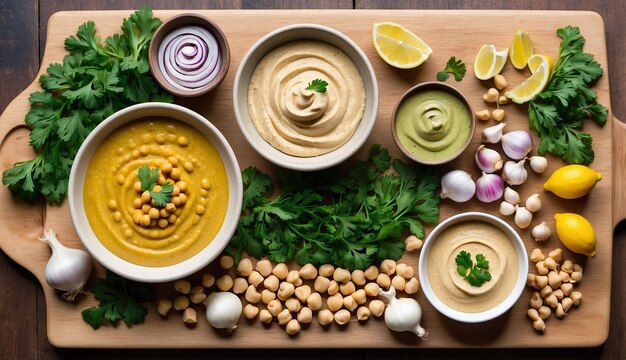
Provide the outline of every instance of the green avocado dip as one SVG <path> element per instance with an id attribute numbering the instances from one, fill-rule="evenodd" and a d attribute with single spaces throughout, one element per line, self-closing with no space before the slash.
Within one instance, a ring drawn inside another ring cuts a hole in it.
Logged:
<path id="1" fill-rule="evenodd" d="M 417 93 L 407 98 L 400 104 L 396 117 L 396 131 L 399 142 L 405 149 L 415 157 L 421 160 L 432 162 L 442 161 L 448 159 L 463 147 L 470 135 L 472 123 L 470 113 L 464 102 L 455 95 L 443 90 L 425 90 Z"/>

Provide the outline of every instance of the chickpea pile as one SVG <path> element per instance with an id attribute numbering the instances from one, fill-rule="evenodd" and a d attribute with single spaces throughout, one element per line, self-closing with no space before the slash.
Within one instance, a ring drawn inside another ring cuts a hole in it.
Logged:
<path id="1" fill-rule="evenodd" d="M 504 89 L 508 86 L 508 81 L 501 75 L 499 74 L 494 77 L 494 84 L 495 88 L 490 88 L 483 96 L 483 100 L 487 103 L 496 103 L 496 108 L 490 113 L 488 109 L 480 110 L 475 113 L 476 118 L 483 121 L 488 121 L 489 119 L 493 119 L 499 122 L 503 120 L 505 116 L 505 111 L 499 107 L 500 105 L 504 105 L 509 103 L 509 99 L 504 95 L 500 95 L 500 91 Z"/>
<path id="2" fill-rule="evenodd" d="M 387 289 L 392 285 L 399 291 L 403 291 L 407 294 L 414 294 L 418 292 L 419 286 L 413 267 L 390 260 L 383 261 L 379 267 L 372 266 L 365 270 L 350 271 L 327 264 L 317 267 L 309 263 L 296 270 L 283 263 L 273 264 L 268 260 L 259 260 L 255 264 L 248 258 L 243 258 L 235 268 L 233 257 L 223 256 L 219 260 L 221 269 L 230 272 L 217 278 L 210 274 L 205 274 L 202 279 L 202 286 L 192 287 L 188 280 L 179 280 L 173 285 L 180 294 L 173 302 L 168 299 L 161 299 L 157 306 L 158 313 L 165 317 L 172 307 L 179 311 L 183 311 L 183 321 L 189 324 L 197 322 L 196 311 L 189 307 L 190 303 L 201 304 L 206 298 L 205 289 L 210 289 L 214 284 L 218 291 L 230 291 L 242 297 L 244 301 L 243 316 L 250 321 L 257 319 L 268 326 L 276 319 L 289 335 L 295 335 L 301 331 L 303 325 L 311 323 L 314 319 L 316 311 L 317 321 L 324 326 L 334 322 L 340 325 L 347 325 L 355 314 L 357 321 L 367 321 L 371 316 L 378 317 L 383 315 L 386 305 L 377 297 L 381 288 Z"/>
<path id="3" fill-rule="evenodd" d="M 533 322 L 533 328 L 540 333 L 545 331 L 545 322 L 554 310 L 556 318 L 561 319 L 565 317 L 573 306 L 579 306 L 582 300 L 582 293 L 578 291 L 574 291 L 574 286 L 582 281 L 583 275 L 583 269 L 579 264 L 575 264 L 569 260 L 563 261 L 562 257 L 563 253 L 562 249 L 558 248 L 550 251 L 547 258 L 540 249 L 534 249 L 530 256 L 530 260 L 535 264 L 538 274 L 528 273 L 527 285 L 532 287 L 537 290 L 533 294 L 529 302 L 529 309 L 526 314 Z"/>

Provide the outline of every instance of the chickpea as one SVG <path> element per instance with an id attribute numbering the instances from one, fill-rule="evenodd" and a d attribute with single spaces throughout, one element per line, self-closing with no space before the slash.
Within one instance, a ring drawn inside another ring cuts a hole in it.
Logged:
<path id="1" fill-rule="evenodd" d="M 369 268 L 364 271 L 364 276 L 365 274 L 366 279 L 372 281 L 376 279 L 379 273 L 378 268 L 374 266 L 370 266 Z"/>
<path id="2" fill-rule="evenodd" d="M 191 285 L 189 281 L 184 279 L 180 279 L 182 280 L 177 280 L 174 284 L 174 289 L 179 292 L 183 294 L 189 294 L 191 290 Z"/>
<path id="3" fill-rule="evenodd" d="M 409 252 L 411 252 L 417 250 L 421 248 L 423 244 L 423 241 L 418 238 L 414 235 L 410 235 L 404 240 L 405 246 L 405 250 Z"/>
<path id="4" fill-rule="evenodd" d="M 325 277 L 329 277 L 333 275 L 335 269 L 333 265 L 331 264 L 324 264 L 319 267 L 319 272 L 318 270 L 319 275 Z"/>
<path id="5" fill-rule="evenodd" d="M 319 292 L 323 293 L 327 291 L 330 285 L 331 281 L 327 278 L 322 276 L 318 276 L 315 281 L 314 284 L 314 289 Z"/>
<path id="6" fill-rule="evenodd" d="M 247 289 L 249 285 L 246 279 L 244 278 L 238 277 L 233 281 L 233 285 L 232 289 L 233 293 L 237 294 L 241 294 L 245 292 Z"/>
<path id="7" fill-rule="evenodd" d="M 412 277 L 406 284 L 404 290 L 407 294 L 414 294 L 418 292 L 419 291 L 419 287 L 420 285 L 418 280 L 416 279 L 418 278 Z"/>
<path id="8" fill-rule="evenodd" d="M 536 275 L 532 273 L 528 273 L 527 278 L 526 284 L 527 286 L 536 287 Z"/>
<path id="9" fill-rule="evenodd" d="M 548 257 L 553 259 L 556 263 L 560 263 L 562 260 L 563 251 L 560 247 L 549 252 Z"/>
<path id="10" fill-rule="evenodd" d="M 565 296 L 570 296 L 573 290 L 573 284 L 569 283 L 562 283 L 562 284 L 560 288 L 564 295 Z"/>
<path id="11" fill-rule="evenodd" d="M 157 304 L 157 312 L 162 316 L 167 316 L 173 305 L 171 301 L 168 299 L 160 299 Z"/>
<path id="12" fill-rule="evenodd" d="M 545 265 L 544 261 L 540 261 L 536 263 L 536 266 L 538 274 L 543 275 L 547 275 L 549 272 L 549 270 Z"/>
<path id="13" fill-rule="evenodd" d="M 276 276 L 279 280 L 285 280 L 288 274 L 289 270 L 286 264 L 284 263 L 278 263 L 274 268 L 271 273 Z"/>
<path id="14" fill-rule="evenodd" d="M 301 305 L 300 301 L 296 298 L 290 298 L 285 301 L 285 307 L 291 312 L 296 313 L 301 310 Z"/>
<path id="15" fill-rule="evenodd" d="M 193 172 L 194 168 L 194 164 L 188 161 L 183 164 L 183 168 L 189 173 Z"/>
<path id="16" fill-rule="evenodd" d="M 354 298 L 355 297 L 349 296 L 347 296 L 343 298 L 343 307 L 351 312 L 355 310 L 358 306 L 359 305 Z"/>
<path id="17" fill-rule="evenodd" d="M 300 278 L 310 280 L 315 279 L 317 276 L 317 270 L 314 265 L 313 265 L 309 263 L 303 266 L 299 271 Z"/>
<path id="18" fill-rule="evenodd" d="M 551 295 L 553 293 L 553 289 L 549 286 L 546 286 L 540 290 L 540 294 L 541 298 L 545 298 L 544 299 Z"/>
<path id="19" fill-rule="evenodd" d="M 206 300 L 207 296 L 205 293 L 201 292 L 199 293 L 195 293 L 190 295 L 190 299 L 192 303 L 196 304 L 200 304 L 204 302 Z"/>
<path id="20" fill-rule="evenodd" d="M 186 204 L 187 200 L 188 200 L 186 195 L 185 194 L 181 192 L 178 196 L 179 200 L 180 198 L 181 205 L 182 205 Z"/>
<path id="21" fill-rule="evenodd" d="M 548 285 L 548 277 L 545 275 L 535 276 L 536 282 L 536 288 L 540 289 Z"/>
<path id="22" fill-rule="evenodd" d="M 318 319 L 319 323 L 323 326 L 327 325 L 333 322 L 334 318 L 333 314 L 330 310 L 326 309 L 325 309 L 318 312 Z"/>
<path id="23" fill-rule="evenodd" d="M 531 308 L 527 310 L 527 315 L 530 319 L 534 321 L 539 319 L 541 318 L 537 310 L 533 308 Z"/>
<path id="24" fill-rule="evenodd" d="M 406 281 L 402 276 L 398 275 L 395 275 L 391 281 L 391 285 L 398 291 L 402 291 L 404 290 L 406 285 Z"/>
<path id="25" fill-rule="evenodd" d="M 538 313 L 541 318 L 541 319 L 546 320 L 551 314 L 551 308 L 547 306 L 542 306 L 538 309 Z"/>
<path id="26" fill-rule="evenodd" d="M 563 291 L 559 288 L 560 289 L 555 290 L 552 292 L 556 297 L 558 300 L 562 300 L 564 297 Z"/>
<path id="27" fill-rule="evenodd" d="M 271 302 L 267 304 L 267 310 L 274 316 L 276 316 L 283 311 L 282 304 L 278 299 L 274 299 L 276 300 L 272 300 Z"/>
<path id="28" fill-rule="evenodd" d="M 268 277 L 272 272 L 272 266 L 270 261 L 266 259 L 262 259 L 264 260 L 260 260 L 256 263 L 255 270 L 264 277 Z"/>
<path id="29" fill-rule="evenodd" d="M 291 270 L 287 275 L 286 281 L 295 285 L 295 286 L 299 286 L 302 284 L 302 280 L 300 277 L 299 271 L 297 270 Z"/>
<path id="30" fill-rule="evenodd" d="M 209 274 L 204 274 L 201 282 L 203 287 L 208 288 L 210 288 L 215 282 L 215 278 L 213 275 Z"/>
<path id="31" fill-rule="evenodd" d="M 565 260 L 562 265 L 561 268 L 561 270 L 571 275 L 571 274 L 573 271 L 573 262 L 570 260 Z"/>
<path id="32" fill-rule="evenodd" d="M 482 121 L 486 121 L 490 120 L 491 116 L 489 110 L 485 109 L 482 110 L 478 111 L 476 111 L 475 114 L 474 114 L 477 119 Z"/>
<path id="33" fill-rule="evenodd" d="M 177 219 L 177 216 L 173 214 L 169 216 L 167 220 L 168 222 L 168 223 L 172 224 L 176 223 Z"/>
<path id="34" fill-rule="evenodd" d="M 509 103 L 509 99 L 504 95 L 500 95 L 498 99 L 498 104 L 503 105 L 505 105 Z"/>
<path id="35" fill-rule="evenodd" d="M 299 323 L 303 324 L 307 324 L 312 322 L 312 311 L 311 309 L 307 307 L 303 307 L 298 313 L 297 315 L 297 319 Z"/>
<path id="36" fill-rule="evenodd" d="M 545 323 L 543 319 L 538 319 L 533 322 L 533 327 L 536 331 L 543 332 L 545 329 Z"/>
<path id="37" fill-rule="evenodd" d="M 406 265 L 408 264 L 401 263 L 396 266 L 396 274 L 402 277 L 407 280 L 411 279 L 414 275 L 414 271 L 413 267 Z"/>
<path id="38" fill-rule="evenodd" d="M 357 289 L 352 281 L 349 281 L 344 284 L 340 284 L 339 288 L 340 292 L 343 296 L 348 296 L 352 294 Z"/>
<path id="39" fill-rule="evenodd" d="M 182 204 L 181 198 L 179 196 L 175 196 L 171 198 L 171 203 L 175 205 L 176 207 L 180 207 Z"/>
<path id="40" fill-rule="evenodd" d="M 365 285 L 366 281 L 364 274 L 365 273 L 361 270 L 354 270 L 351 275 L 351 278 L 353 283 L 358 286 L 362 286 Z"/>
<path id="41" fill-rule="evenodd" d="M 276 299 L 276 293 L 271 291 L 267 289 L 264 289 L 261 293 L 261 301 L 266 304 L 267 304 L 273 300 Z"/>
<path id="42" fill-rule="evenodd" d="M 260 310 L 258 307 L 251 304 L 247 304 L 243 309 L 243 314 L 245 318 L 250 320 L 253 319 L 259 314 Z"/>
<path id="43" fill-rule="evenodd" d="M 564 310 L 562 304 L 560 303 L 558 303 L 556 307 L 555 314 L 557 318 L 562 318 L 566 316 L 567 314 Z"/>
<path id="44" fill-rule="evenodd" d="M 293 318 L 289 310 L 287 309 L 283 309 L 277 316 L 278 321 L 279 325 L 285 325 L 293 319 Z"/>
<path id="45" fill-rule="evenodd" d="M 385 304 L 380 300 L 372 300 L 369 305 L 368 307 L 372 315 L 376 317 L 381 317 L 384 312 L 385 308 Z"/>
<path id="46" fill-rule="evenodd" d="M 350 320 L 351 319 L 351 315 L 349 311 L 345 309 L 341 309 L 334 314 L 334 318 L 335 322 L 339 325 L 343 325 L 347 324 Z"/>
<path id="47" fill-rule="evenodd" d="M 544 260 L 545 258 L 545 256 L 539 248 L 535 248 L 531 253 L 530 258 L 531 261 L 535 263 L 537 263 Z"/>
<path id="48" fill-rule="evenodd" d="M 196 324 L 197 322 L 197 314 L 194 308 L 186 308 L 183 313 L 182 319 L 184 323 L 189 324 Z"/>
<path id="49" fill-rule="evenodd" d="M 529 305 L 531 308 L 538 309 L 543 305 L 543 301 L 541 297 L 539 292 L 534 292 L 530 300 L 529 301 Z"/>
<path id="50" fill-rule="evenodd" d="M 316 311 L 322 308 L 322 298 L 320 294 L 318 293 L 313 293 L 306 299 L 307 305 L 311 310 Z"/>
<path id="51" fill-rule="evenodd" d="M 501 90 L 507 87 L 508 85 L 508 83 L 504 76 L 500 75 L 502 74 L 498 74 L 494 76 L 494 83 L 495 87 L 499 90 Z"/>
<path id="52" fill-rule="evenodd" d="M 201 181 L 201 186 L 203 190 L 209 190 L 211 186 L 210 181 L 208 179 L 204 178 Z"/>
<path id="53" fill-rule="evenodd" d="M 582 266 L 578 264 L 574 264 L 573 267 L 573 271 L 576 272 L 582 272 L 583 270 Z"/>
<path id="54" fill-rule="evenodd" d="M 179 189 L 181 193 L 187 193 L 188 189 L 188 184 L 184 181 L 178 181 L 175 186 L 177 186 Z"/>
<path id="55" fill-rule="evenodd" d="M 555 309 L 558 304 L 558 300 L 554 294 L 549 295 L 544 301 L 547 305 Z"/>
<path id="56" fill-rule="evenodd" d="M 545 266 L 546 267 L 550 270 L 555 271 L 557 268 L 557 263 L 553 258 L 549 257 L 547 257 L 543 262 Z"/>
<path id="57" fill-rule="evenodd" d="M 254 304 L 258 303 L 261 299 L 261 294 L 257 291 L 255 286 L 253 285 L 249 285 L 245 293 L 245 299 L 250 303 Z"/>
<path id="58" fill-rule="evenodd" d="M 571 273 L 570 278 L 570 282 L 572 283 L 576 283 L 581 281 L 583 277 L 583 275 L 582 271 L 575 271 Z"/>
<path id="59" fill-rule="evenodd" d="M 562 282 L 565 283 L 570 281 L 570 274 L 567 273 L 563 271 L 559 271 L 559 273 L 558 274 L 561 279 Z"/>
<path id="60" fill-rule="evenodd" d="M 361 305 L 365 303 L 367 300 L 367 295 L 364 289 L 360 289 L 356 291 L 351 295 L 357 303 L 357 304 Z"/>
<path id="61" fill-rule="evenodd" d="M 222 268 L 227 270 L 232 268 L 234 265 L 234 260 L 232 256 L 228 256 L 226 255 L 220 257 L 219 263 L 221 267 Z"/>
<path id="62" fill-rule="evenodd" d="M 184 136 L 179 136 L 177 140 L 178 145 L 182 147 L 185 147 L 189 145 L 189 140 Z"/>
<path id="63" fill-rule="evenodd" d="M 188 297 L 183 295 L 180 295 L 174 299 L 173 306 L 175 310 L 183 310 L 189 307 L 189 302 L 190 302 Z"/>
<path id="64" fill-rule="evenodd" d="M 233 284 L 233 279 L 228 275 L 224 275 L 216 280 L 216 284 L 218 288 L 222 291 L 228 291 L 232 288 Z"/>
<path id="65" fill-rule="evenodd" d="M 294 294 L 295 288 L 293 284 L 286 282 L 282 282 L 279 287 L 277 295 L 279 299 L 284 301 L 291 297 Z"/>
<path id="66" fill-rule="evenodd" d="M 336 293 L 336 294 L 331 296 L 327 298 L 326 303 L 327 301 L 327 307 L 330 311 L 335 312 L 342 308 L 343 306 L 343 297 L 340 293 Z"/>
<path id="67" fill-rule="evenodd" d="M 275 292 L 277 291 L 279 287 L 280 281 L 275 275 L 270 275 L 264 280 L 263 284 L 265 288 L 271 291 Z"/>
<path id="68" fill-rule="evenodd" d="M 297 299 L 303 302 L 305 302 L 309 296 L 312 292 L 311 287 L 307 285 L 303 285 L 296 288 L 295 287 L 294 293 Z"/>
<path id="69" fill-rule="evenodd" d="M 152 198 L 151 199 L 150 191 L 147 191 L 147 190 L 143 192 L 141 196 L 141 200 L 145 205 L 145 203 L 149 203 Z"/>
<path id="70" fill-rule="evenodd" d="M 286 325 L 286 326 L 285 330 L 287 334 L 291 336 L 295 335 L 301 331 L 301 326 L 298 320 L 295 319 L 291 319 Z"/>
<path id="71" fill-rule="evenodd" d="M 142 192 L 141 189 L 141 183 L 142 182 L 138 181 L 133 184 L 133 189 L 137 192 Z"/>
<path id="72" fill-rule="evenodd" d="M 261 309 L 259 313 L 259 321 L 265 324 L 270 324 L 273 318 L 273 315 L 266 309 Z"/>
<path id="73" fill-rule="evenodd" d="M 165 208 L 163 208 L 159 210 L 159 217 L 163 218 L 167 218 L 170 215 Z"/>
<path id="74" fill-rule="evenodd" d="M 357 310 L 357 319 L 360 321 L 364 321 L 368 320 L 371 314 L 371 312 L 368 307 L 364 306 L 360 306 Z"/>
<path id="75" fill-rule="evenodd" d="M 573 305 L 575 306 L 579 306 L 582 301 L 582 293 L 578 291 L 573 291 L 570 295 L 570 297 L 573 301 Z"/>
<path id="76" fill-rule="evenodd" d="M 379 268 L 381 272 L 386 274 L 388 275 L 392 275 L 395 271 L 396 267 L 396 263 L 395 261 L 390 259 L 387 259 L 382 261 Z"/>
<path id="77" fill-rule="evenodd" d="M 499 96 L 499 91 L 495 88 L 491 88 L 483 95 L 483 99 L 485 102 L 492 103 L 496 102 Z"/>
<path id="78" fill-rule="evenodd" d="M 380 287 L 377 283 L 373 282 L 372 282 L 365 285 L 364 289 L 367 295 L 373 297 L 378 296 L 380 293 Z"/>
<path id="79" fill-rule="evenodd" d="M 548 274 L 548 282 L 550 286 L 553 289 L 558 289 L 561 285 L 562 282 L 560 277 L 556 271 L 550 271 Z"/>
<path id="80" fill-rule="evenodd" d="M 257 271 L 252 271 L 248 277 L 248 283 L 254 286 L 255 287 L 262 283 L 264 281 L 264 277 Z"/>
<path id="81" fill-rule="evenodd" d="M 247 258 L 242 258 L 237 266 L 236 271 L 236 272 L 239 275 L 248 277 L 252 272 L 253 268 L 251 260 Z"/>
<path id="82" fill-rule="evenodd" d="M 327 290 L 327 294 L 332 296 L 339 292 L 339 284 L 337 281 L 333 280 L 331 280 L 329 284 L 329 286 Z"/>
<path id="83" fill-rule="evenodd" d="M 132 203 L 134 208 L 137 209 L 141 209 L 141 208 L 143 204 L 140 198 L 135 198 Z"/>
<path id="84" fill-rule="evenodd" d="M 493 109 L 491 116 L 494 120 L 499 122 L 503 120 L 505 116 L 505 111 L 502 109 L 495 109 L 494 111 Z"/>
<path id="85" fill-rule="evenodd" d="M 389 276 L 385 273 L 380 273 L 377 278 L 376 281 L 382 288 L 387 289 L 388 289 L 391 284 L 391 280 Z"/>
<path id="86" fill-rule="evenodd" d="M 341 268 L 336 268 L 333 274 L 333 278 L 336 282 L 341 283 L 347 283 L 351 278 L 351 274 L 348 270 Z"/>
<path id="87" fill-rule="evenodd" d="M 151 222 L 149 215 L 145 214 L 141 216 L 140 221 L 140 225 L 145 226 L 149 226 Z"/>
<path id="88" fill-rule="evenodd" d="M 174 180 L 178 180 L 182 174 L 181 170 L 178 168 L 173 168 L 169 175 Z M 182 193 L 182 188 L 181 191 Z"/>
<path id="89" fill-rule="evenodd" d="M 562 299 L 561 304 L 563 308 L 564 312 L 566 312 L 567 313 L 573 304 L 573 300 L 571 298 L 567 297 L 566 297 Z"/>

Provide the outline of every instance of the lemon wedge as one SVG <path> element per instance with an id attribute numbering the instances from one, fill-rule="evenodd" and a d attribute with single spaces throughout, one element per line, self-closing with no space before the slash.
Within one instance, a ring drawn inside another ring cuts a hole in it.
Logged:
<path id="1" fill-rule="evenodd" d="M 400 25 L 392 22 L 384 22 L 380 23 L 374 23 L 372 33 L 374 46 L 381 58 L 388 64 L 397 68 L 408 69 L 417 67 L 428 59 L 432 53 L 432 49 L 421 39 L 416 35 Z"/>
<path id="2" fill-rule="evenodd" d="M 500 73 L 506 63 L 509 49 L 507 48 L 498 52 L 494 45 L 483 45 L 480 49 L 474 61 L 474 72 L 476 77 L 481 80 L 487 80 Z"/>
<path id="3" fill-rule="evenodd" d="M 513 66 L 517 69 L 521 69 L 525 68 L 527 64 L 529 59 L 533 54 L 533 43 L 528 32 L 522 30 L 518 30 L 515 34 L 513 40 L 510 50 L 509 54 L 509 58 Z"/>
<path id="4" fill-rule="evenodd" d="M 523 82 L 509 91 L 505 92 L 505 96 L 514 102 L 520 104 L 526 103 L 531 100 L 545 88 L 550 78 L 552 67 L 552 59 L 545 55 L 535 54 L 530 57 L 528 61 L 529 68 L 531 71 L 532 75 Z"/>

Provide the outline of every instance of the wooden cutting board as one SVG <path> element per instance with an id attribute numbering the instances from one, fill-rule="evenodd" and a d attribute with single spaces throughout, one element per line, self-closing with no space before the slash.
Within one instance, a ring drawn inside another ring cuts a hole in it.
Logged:
<path id="1" fill-rule="evenodd" d="M 179 314 L 171 314 L 165 321 L 157 315 L 152 304 L 145 323 L 128 328 L 122 323 L 116 327 L 105 326 L 94 332 L 81 318 L 80 311 L 96 303 L 92 296 L 83 296 L 77 304 L 66 303 L 44 282 L 43 273 L 50 254 L 49 247 L 36 239 L 45 227 L 55 229 L 64 245 L 82 248 L 72 227 L 66 203 L 60 206 L 43 206 L 39 203 L 29 204 L 12 196 L 5 186 L 0 189 L 0 202 L 4 207 L 4 215 L 0 220 L 0 246 L 10 257 L 33 273 L 42 284 L 46 298 L 48 336 L 51 343 L 61 347 L 171 348 L 352 347 L 560 347 L 595 346 L 604 342 L 609 334 L 612 236 L 615 224 L 626 217 L 625 195 L 618 185 L 624 177 L 626 126 L 611 117 L 604 129 L 588 121 L 584 129 L 592 134 L 597 157 L 591 166 L 603 174 L 603 178 L 587 198 L 565 201 L 547 193 L 543 194 L 544 207 L 535 217 L 533 225 L 545 220 L 553 229 L 555 212 L 577 212 L 588 218 L 596 229 L 598 240 L 598 256 L 589 260 L 565 250 L 565 257 L 583 265 L 585 278 L 577 288 L 583 293 L 583 304 L 562 320 L 550 317 L 545 335 L 536 334 L 525 314 L 532 290 L 526 289 L 518 302 L 509 312 L 497 319 L 486 323 L 469 325 L 450 320 L 437 313 L 420 291 L 417 298 L 424 310 L 422 325 L 431 332 L 428 341 L 419 340 L 411 333 L 392 333 L 381 319 L 372 319 L 360 325 L 355 319 L 345 328 L 334 325 L 324 328 L 315 322 L 295 337 L 289 337 L 275 322 L 270 328 L 240 320 L 239 327 L 231 336 L 214 330 L 202 319 L 194 329 L 183 325 Z M 242 168 L 253 164 L 268 172 L 274 169 L 248 145 L 236 124 L 232 104 L 232 84 L 240 61 L 252 44 L 265 34 L 283 25 L 306 22 L 324 24 L 343 32 L 354 40 L 369 57 L 378 78 L 380 106 L 376 126 L 367 143 L 356 156 L 364 159 L 371 144 L 380 143 L 396 157 L 406 160 L 394 145 L 390 131 L 390 120 L 393 107 L 402 93 L 416 83 L 433 80 L 451 56 L 463 59 L 469 67 L 463 82 L 448 81 L 466 94 L 476 110 L 488 108 L 481 96 L 493 83 L 477 81 L 472 72 L 473 58 L 482 44 L 493 43 L 500 49 L 509 47 L 515 30 L 522 29 L 529 31 L 535 44 L 535 52 L 547 54 L 556 59 L 560 40 L 555 33 L 556 29 L 568 25 L 579 26 L 587 41 L 585 51 L 593 54 L 606 72 L 594 87 L 600 103 L 610 105 L 607 59 L 603 22 L 601 16 L 591 12 L 503 11 L 338 10 L 258 11 L 197 11 L 214 20 L 228 36 L 232 54 L 230 73 L 218 90 L 196 99 L 178 99 L 177 103 L 188 107 L 205 116 L 219 128 L 234 147 Z M 377 55 L 371 40 L 372 22 L 397 21 L 416 33 L 432 47 L 435 52 L 428 61 L 415 70 L 398 70 L 387 65 Z M 94 20 L 103 39 L 118 30 L 122 20 L 130 11 L 58 12 L 50 18 L 45 52 L 39 76 L 52 62 L 60 62 L 65 54 L 62 41 L 87 20 Z M 28 109 L 28 94 L 39 89 L 37 79 L 9 105 L 0 119 L 0 159 L 3 171 L 17 161 L 32 157 L 34 152 L 28 147 L 28 130 L 22 121 Z M 475 200 L 460 205 L 446 200 L 442 202 L 440 220 L 463 211 L 482 211 L 498 216 L 498 204 L 484 204 Z M 473 152 L 479 144 L 479 134 L 484 127 L 494 125 L 492 121 L 486 124 L 479 121 L 473 142 L 461 158 L 437 171 L 461 168 L 471 172 L 476 180 L 479 174 L 473 163 Z M 558 159 L 549 156 L 549 169 L 542 175 L 530 174 L 527 183 L 518 187 L 523 199 L 535 192 L 542 192 L 541 185 L 552 171 L 564 164 Z M 505 105 L 507 129 L 527 129 L 527 110 L 525 106 Z M 506 64 L 503 74 L 511 84 L 517 84 L 529 75 Z M 528 231 L 519 231 L 529 252 L 537 246 Z M 545 252 L 561 245 L 554 236 L 541 247 Z M 173 296 L 170 284 L 157 285 L 158 294 Z M 402 260 L 416 268 L 418 254 L 405 254 Z M 180 11 L 156 11 L 155 15 L 164 20 Z M 105 272 L 99 266 L 96 274 L 101 275 Z M 205 309 L 198 307 L 200 317 Z"/>

